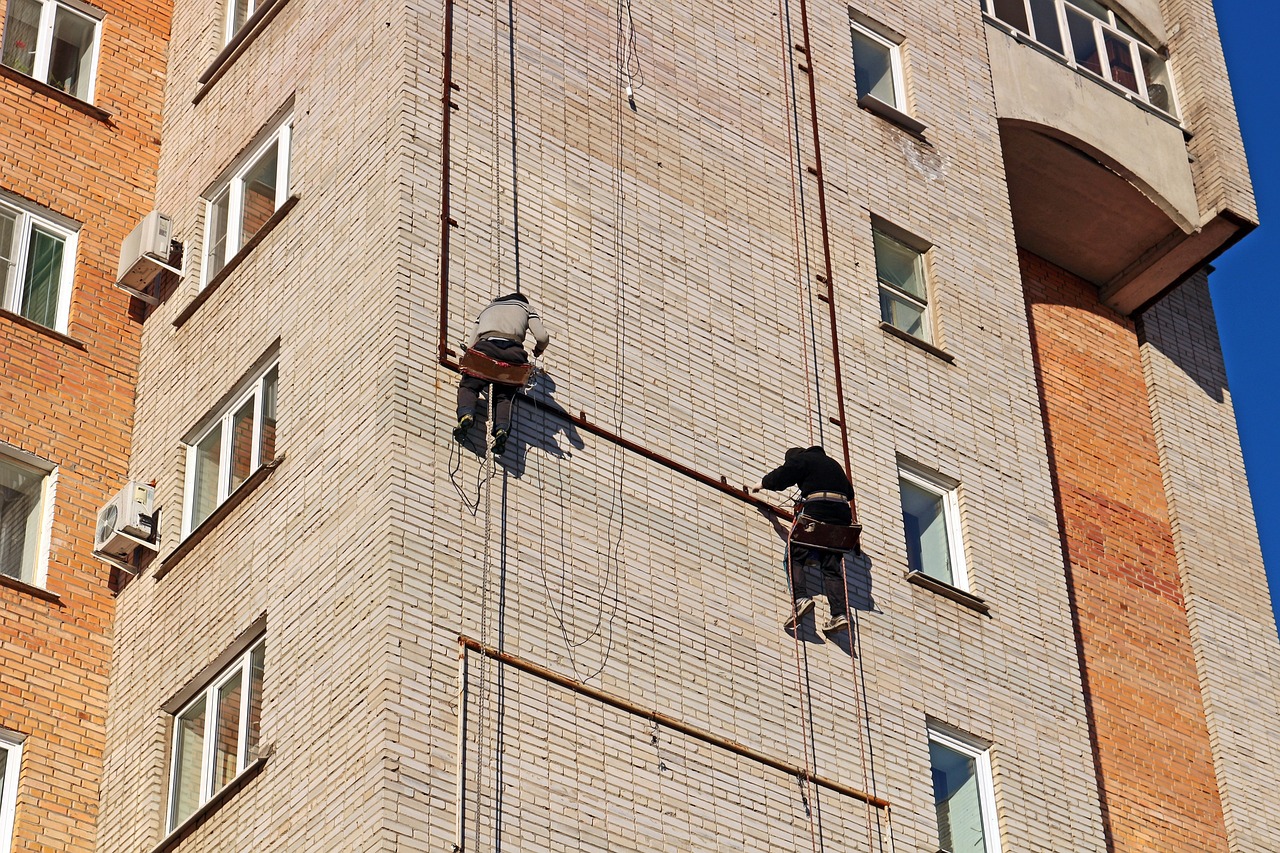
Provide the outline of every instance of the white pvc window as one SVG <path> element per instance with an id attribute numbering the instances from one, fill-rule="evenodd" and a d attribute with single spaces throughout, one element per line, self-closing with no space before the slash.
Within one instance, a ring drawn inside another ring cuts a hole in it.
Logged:
<path id="1" fill-rule="evenodd" d="M 255 235 L 289 197 L 289 165 L 291 134 L 291 120 L 287 120 L 253 151 L 228 179 L 217 186 L 206 198 L 204 257 L 202 285 L 207 284 L 236 252 Z"/>
<path id="2" fill-rule="evenodd" d="M 850 21 L 857 98 L 861 99 L 865 96 L 870 96 L 889 106 L 905 112 L 904 94 L 905 90 L 902 71 L 901 54 L 899 45 L 854 20 Z"/>
<path id="3" fill-rule="evenodd" d="M 265 640 L 259 640 L 238 658 L 174 716 L 166 831 L 171 831 L 237 777 L 257 757 L 261 718 L 265 655 Z"/>
<path id="4" fill-rule="evenodd" d="M 33 585 L 43 585 L 47 564 L 51 494 L 52 466 L 6 446 L 0 446 L 0 574 Z"/>
<path id="5" fill-rule="evenodd" d="M 224 38 L 224 43 L 229 42 L 244 26 L 250 17 L 264 4 L 267 0 L 227 0 L 227 14 Z"/>
<path id="6" fill-rule="evenodd" d="M 1148 45 L 1110 9 L 1095 0 L 983 0 L 983 8 L 988 15 L 1025 34 L 1064 59 L 1068 65 L 1099 78 L 1130 96 L 1172 116 L 1177 115 L 1168 63 L 1160 54 Z"/>
<path id="7" fill-rule="evenodd" d="M 11 853 L 13 846 L 16 802 L 22 750 L 22 737 L 0 729 L 0 853 Z"/>
<path id="8" fill-rule="evenodd" d="M 65 332 L 67 326 L 78 234 L 30 206 L 22 205 L 6 196 L 0 199 L 0 307 L 43 326 Z"/>
<path id="9" fill-rule="evenodd" d="M 276 413 L 278 378 L 278 367 L 274 364 L 249 384 L 226 412 L 214 419 L 187 444 L 187 464 L 183 529 L 184 536 L 201 523 L 261 465 L 272 460 L 276 451 Z"/>
<path id="10" fill-rule="evenodd" d="M 1001 853 L 991 769 L 988 749 L 974 741 L 954 733 L 931 726 L 928 733 L 931 771 L 940 853 Z"/>
<path id="11" fill-rule="evenodd" d="M 83 3 L 60 2 L 56 0 L 9 0 L 0 60 L 4 65 L 84 101 L 92 101 L 96 75 L 101 31 L 101 13 Z"/>
<path id="12" fill-rule="evenodd" d="M 957 490 L 955 485 L 946 483 L 939 477 L 920 470 L 899 466 L 899 480 L 906 552 L 909 571 L 921 573 L 958 589 L 968 590 L 960 530 Z"/>
<path id="13" fill-rule="evenodd" d="M 876 269 L 880 295 L 881 315 L 883 321 L 920 340 L 932 343 L 932 336 L 928 300 L 928 290 L 923 252 L 889 235 L 877 227 L 872 229 Z"/>

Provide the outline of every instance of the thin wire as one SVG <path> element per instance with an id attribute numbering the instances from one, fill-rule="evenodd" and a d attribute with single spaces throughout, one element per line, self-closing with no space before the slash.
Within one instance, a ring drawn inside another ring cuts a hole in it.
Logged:
<path id="1" fill-rule="evenodd" d="M 798 622 L 792 630 L 795 646 L 796 671 L 805 767 L 805 777 L 797 779 L 810 829 L 811 845 L 814 853 L 818 851 L 817 831 L 810 782 L 813 776 L 809 727 L 812 719 L 812 709 L 804 675 L 803 652 L 800 640 L 800 628 Z M 787 587 L 793 615 L 796 601 L 794 586 L 792 580 L 792 564 L 791 541 L 794 524 L 788 530 L 784 558 L 784 566 Z"/>
<path id="2" fill-rule="evenodd" d="M 517 131 L 515 83 L 516 79 L 515 62 L 515 20 L 513 0 L 508 0 L 508 49 L 510 84 L 509 91 L 510 121 L 510 140 L 512 200 L 514 284 L 516 293 L 521 293 L 520 223 L 519 218 L 519 201 L 517 147 Z"/>

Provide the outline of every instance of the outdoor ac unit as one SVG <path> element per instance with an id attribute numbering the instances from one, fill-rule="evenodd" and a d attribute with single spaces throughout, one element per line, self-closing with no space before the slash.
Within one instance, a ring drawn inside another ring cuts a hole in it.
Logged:
<path id="1" fill-rule="evenodd" d="M 172 239 L 172 220 L 157 211 L 151 211 L 124 241 L 121 248 L 116 286 L 136 297 L 153 304 L 157 300 L 144 291 L 161 268 L 180 275 L 182 271 L 168 264 Z"/>
<path id="2" fill-rule="evenodd" d="M 155 529 L 154 508 L 154 487 L 131 481 L 99 511 L 95 533 L 94 554 L 104 558 L 115 558 L 109 562 L 128 559 L 139 545 L 156 550 L 151 541 Z"/>

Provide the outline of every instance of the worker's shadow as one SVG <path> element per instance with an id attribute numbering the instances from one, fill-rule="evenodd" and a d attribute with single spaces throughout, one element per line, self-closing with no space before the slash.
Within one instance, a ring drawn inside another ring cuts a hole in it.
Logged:
<path id="1" fill-rule="evenodd" d="M 858 612 L 879 613 L 873 595 L 871 569 L 873 560 L 864 552 L 858 556 L 850 552 L 843 556 L 843 571 L 850 614 L 856 626 Z M 799 639 L 807 643 L 832 643 L 848 654 L 852 654 L 854 641 L 853 628 L 828 636 L 819 631 L 818 626 L 825 621 L 829 615 L 824 595 L 815 605 L 814 612 L 802 619 L 798 633 Z M 787 546 L 789 525 L 775 514 L 762 508 L 758 511 L 771 523 L 779 539 L 780 554 Z M 806 568 L 806 581 L 810 590 L 823 590 L 821 569 L 814 560 Z M 785 563 L 779 559 L 778 571 L 786 572 Z M 788 635 L 796 635 L 792 630 L 785 629 Z"/>
<path id="2" fill-rule="evenodd" d="M 505 452 L 498 461 L 509 474 L 518 478 L 524 474 L 530 452 L 536 450 L 558 460 L 572 457 L 572 450 L 582 450 L 584 442 L 568 412 L 556 402 L 553 395 L 556 388 L 555 380 L 550 374 L 540 373 L 533 387 L 523 394 L 529 399 L 517 399 L 513 417 L 515 423 Z M 568 444 L 568 448 L 561 445 L 561 433 Z"/>

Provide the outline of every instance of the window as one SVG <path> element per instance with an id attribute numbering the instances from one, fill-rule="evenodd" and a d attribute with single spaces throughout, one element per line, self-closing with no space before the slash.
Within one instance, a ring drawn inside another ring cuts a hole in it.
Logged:
<path id="1" fill-rule="evenodd" d="M 250 240 L 288 198 L 289 158 L 291 127 L 287 118 L 271 135 L 267 141 L 256 148 L 233 172 L 229 179 L 221 183 L 206 198 L 205 259 L 202 284 L 207 284 L 236 252 Z"/>
<path id="2" fill-rule="evenodd" d="M 273 364 L 262 374 L 248 384 L 247 389 L 235 397 L 230 409 L 212 421 L 187 446 L 186 500 L 183 528 L 184 536 L 197 526 L 256 470 L 275 456 L 278 367 Z"/>
<path id="3" fill-rule="evenodd" d="M 856 20 L 851 19 L 851 25 L 856 92 L 860 102 L 865 96 L 869 96 L 897 110 L 904 110 L 904 88 L 899 44 Z"/>
<path id="4" fill-rule="evenodd" d="M 4 730 L 0 730 L 0 853 L 9 853 L 12 849 L 18 781 L 23 737 Z"/>
<path id="5" fill-rule="evenodd" d="M 0 447 L 0 574 L 36 586 L 44 579 L 44 556 L 47 550 L 47 510 L 51 468 L 40 467 L 40 461 L 16 451 L 6 453 L 4 447 Z"/>
<path id="6" fill-rule="evenodd" d="M 265 647 L 265 639 L 257 641 L 174 716 L 167 831 L 171 831 L 237 777 L 257 757 L 261 716 Z"/>
<path id="7" fill-rule="evenodd" d="M 4 65 L 84 101 L 91 101 L 95 80 L 101 25 L 101 13 L 76 0 L 9 0 L 4 32 L 2 61 Z"/>
<path id="8" fill-rule="evenodd" d="M 920 340 L 931 343 L 932 337 L 928 308 L 928 297 L 923 250 L 909 245 L 885 232 L 884 227 L 873 224 L 873 240 L 882 318 L 884 322 Z"/>
<path id="9" fill-rule="evenodd" d="M 938 841 L 941 853 L 1000 853 L 1000 847 L 990 762 L 987 748 L 961 735 L 930 726 L 928 733 L 931 771 L 938 830 Z"/>
<path id="10" fill-rule="evenodd" d="M 251 16 L 261 7 L 268 4 L 269 0 L 227 0 L 227 16 L 224 42 L 230 42 L 235 35 L 240 31 Z"/>
<path id="11" fill-rule="evenodd" d="M 76 232 L 63 225 L 56 224 L 51 217 L 44 216 L 6 195 L 0 201 L 0 307 L 41 325 L 61 331 L 66 330 L 76 246 Z"/>
<path id="12" fill-rule="evenodd" d="M 1170 116 L 1176 116 L 1168 65 L 1163 57 L 1140 38 L 1136 31 L 1105 6 L 1095 0 L 983 0 L 984 11 L 992 17 L 1023 33 L 1061 57 L 1072 67 L 1085 71 Z"/>
<path id="13" fill-rule="evenodd" d="M 961 544 L 957 494 L 957 484 L 944 482 L 940 475 L 927 473 L 922 470 L 900 465 L 899 478 L 908 567 L 911 572 L 919 572 L 961 590 L 968 590 Z"/>

